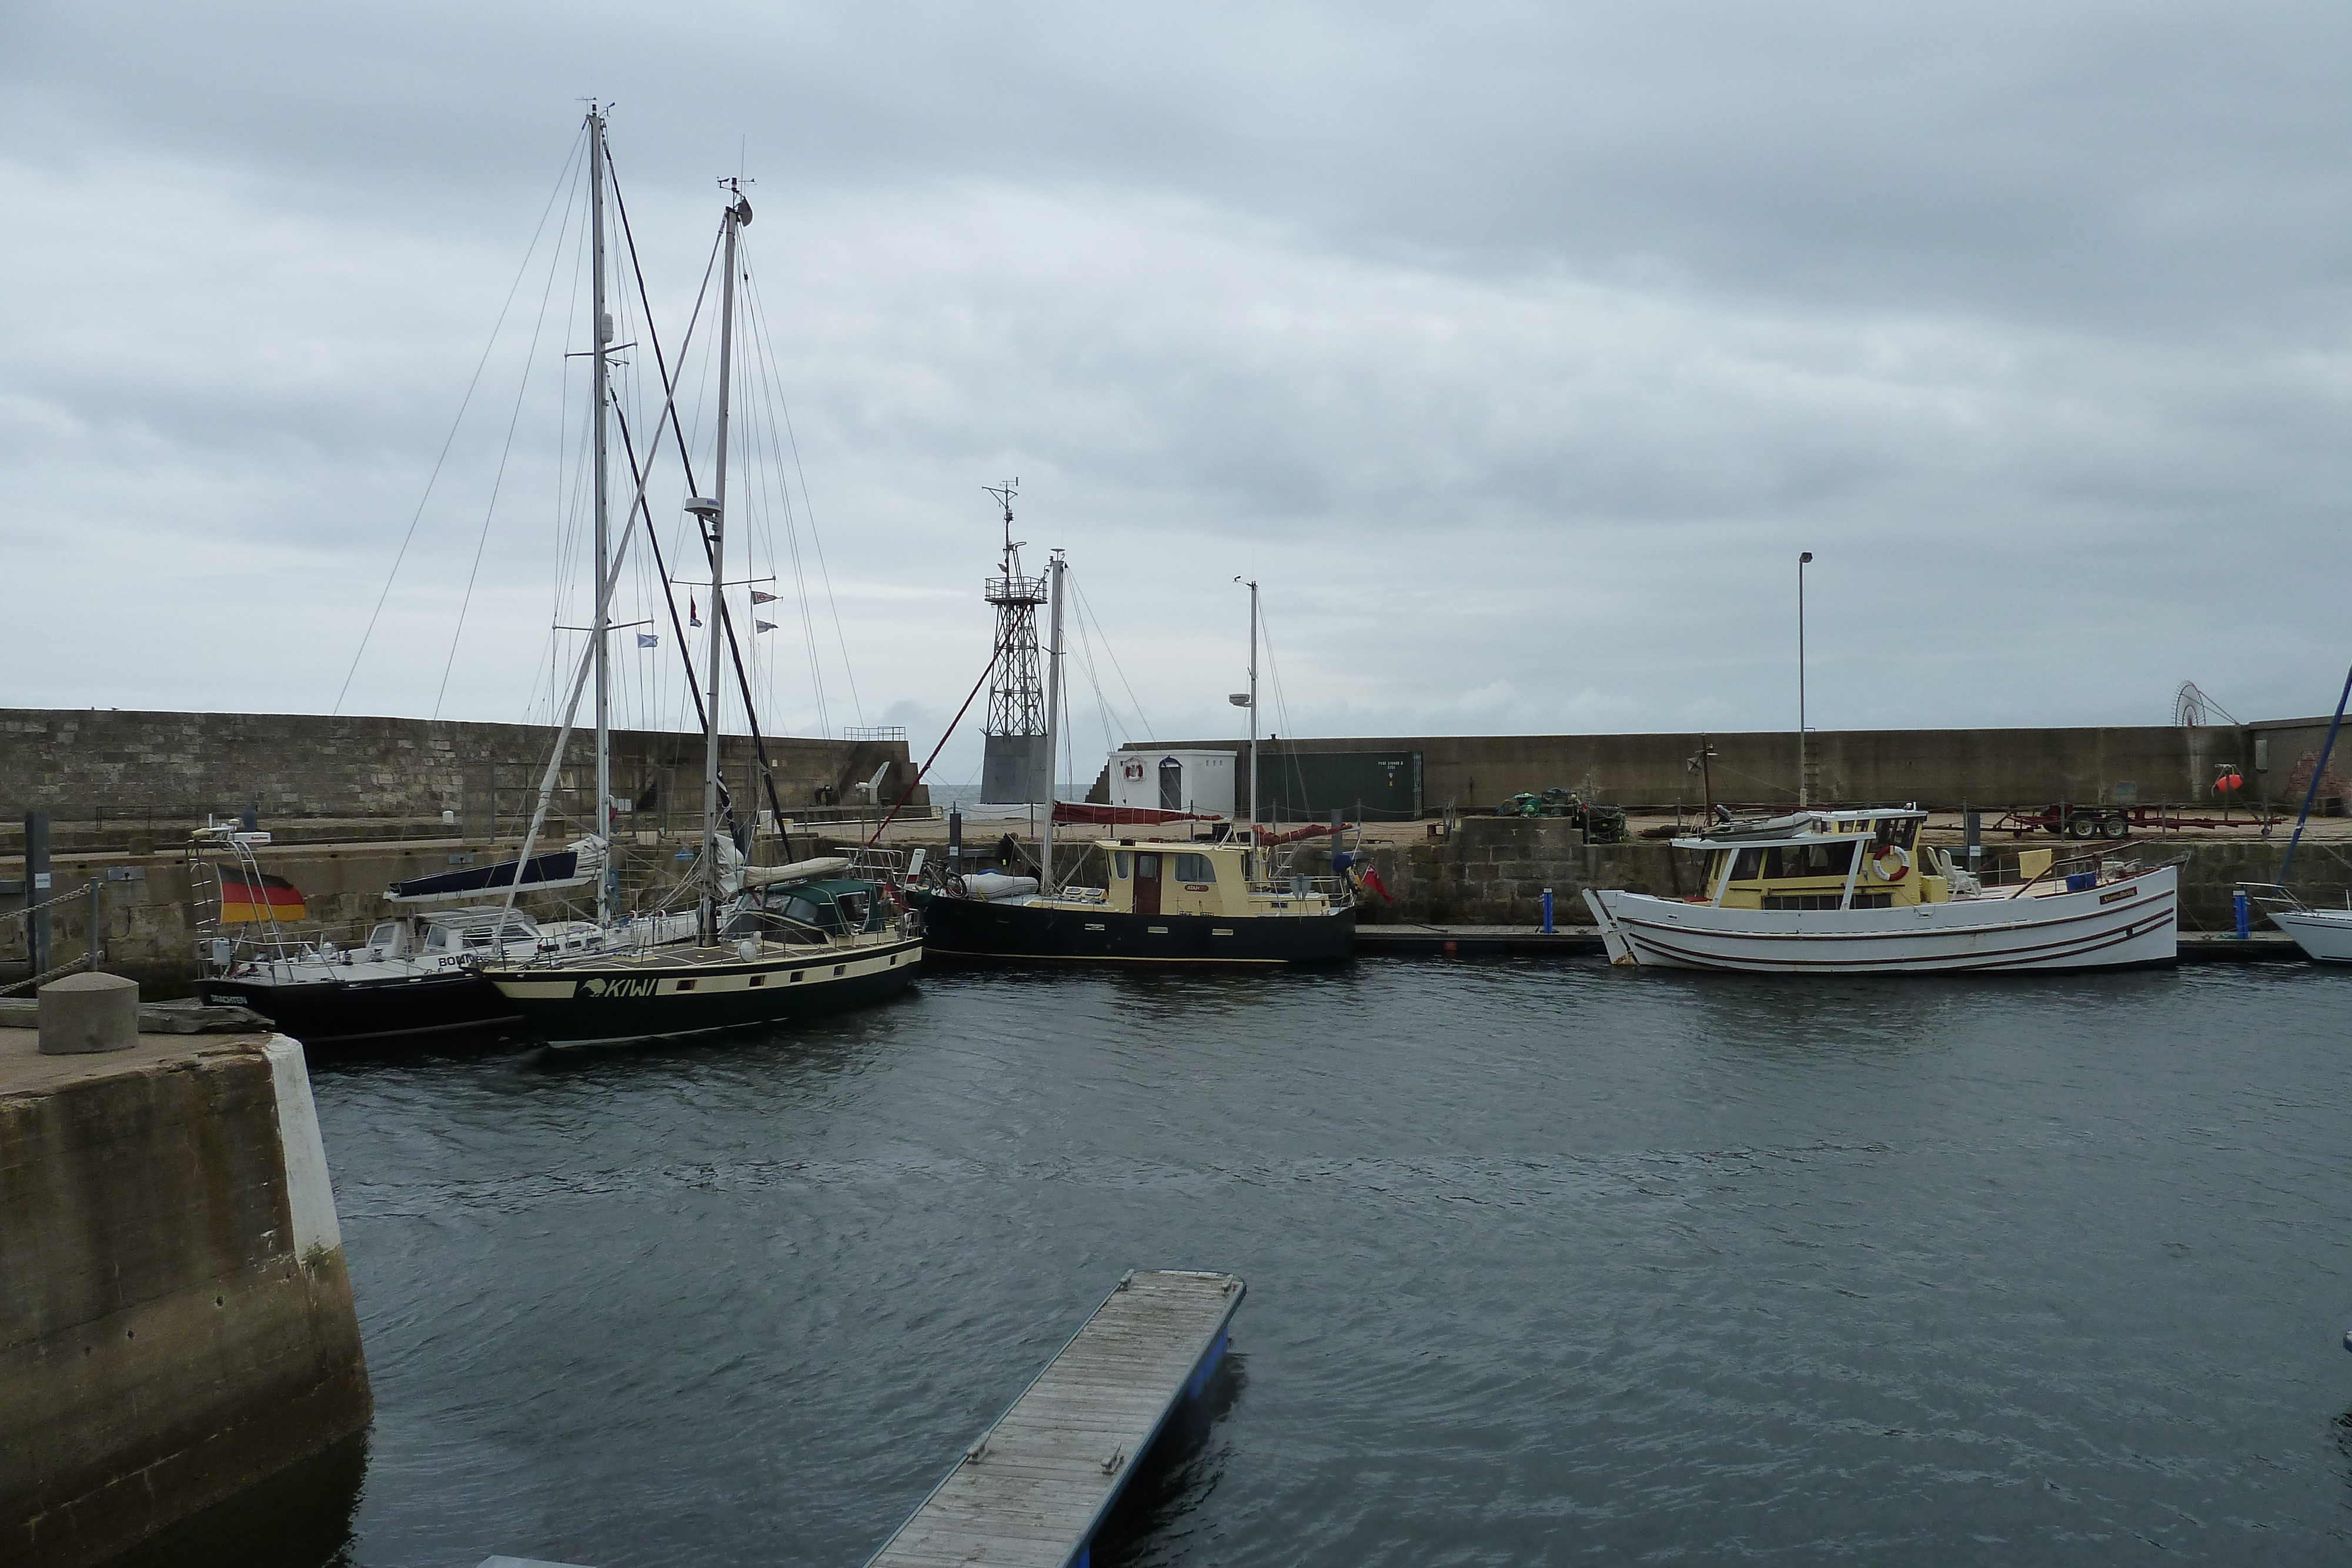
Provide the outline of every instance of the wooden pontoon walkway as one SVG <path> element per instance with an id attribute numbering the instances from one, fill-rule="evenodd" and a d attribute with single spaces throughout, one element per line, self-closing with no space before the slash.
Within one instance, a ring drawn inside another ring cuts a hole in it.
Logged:
<path id="1" fill-rule="evenodd" d="M 1198 1396 L 1224 1351 L 1230 1322 L 1244 1293 L 1244 1281 L 1231 1275 L 1189 1271 L 1131 1271 L 1052 1361 L 871 1559 L 869 1568 L 962 1568 L 966 1565 L 1057 1568 L 1086 1563 L 1093 1537 L 1140 1458 L 1181 1399 Z"/>

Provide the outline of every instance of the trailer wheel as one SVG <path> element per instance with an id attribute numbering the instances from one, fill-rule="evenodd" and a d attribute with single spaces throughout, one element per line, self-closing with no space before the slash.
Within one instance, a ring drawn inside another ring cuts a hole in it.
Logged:
<path id="1" fill-rule="evenodd" d="M 2099 829 L 2103 837 L 2112 840 L 2120 840 L 2128 836 L 2129 821 L 2122 813 L 2111 813 L 2102 820 Z"/>
<path id="2" fill-rule="evenodd" d="M 2071 819 L 2068 825 L 2069 835 L 2077 840 L 2088 840 L 2097 835 L 2099 830 L 2097 820 L 2091 812 L 2077 812 Z"/>

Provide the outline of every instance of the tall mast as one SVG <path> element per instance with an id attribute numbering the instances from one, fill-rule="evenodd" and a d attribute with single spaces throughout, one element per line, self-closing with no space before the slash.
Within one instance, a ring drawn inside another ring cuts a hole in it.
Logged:
<path id="1" fill-rule="evenodd" d="M 609 394 L 608 348 L 613 336 L 606 303 L 604 116 L 593 103 L 588 114 L 593 275 L 592 289 L 594 557 L 596 591 L 592 629 L 595 705 L 595 835 L 609 843 L 612 834 L 609 685 L 609 529 L 607 430 Z M 597 883 L 596 908 L 599 924 L 610 922 L 614 870 L 609 852 Z"/>
<path id="2" fill-rule="evenodd" d="M 1045 817 L 1041 838 L 1041 892 L 1049 894 L 1054 891 L 1054 830 L 1055 782 L 1057 768 L 1061 684 L 1064 652 L 1064 583 L 1066 563 L 1061 549 L 1051 551 L 1049 572 L 1051 590 L 1051 639 L 1047 675 L 1047 704 L 1045 720 Z"/>
<path id="3" fill-rule="evenodd" d="M 718 938 L 718 826 L 720 757 L 719 723 L 724 616 L 724 524 L 730 406 L 732 339 L 739 231 L 751 217 L 750 204 L 741 195 L 738 180 L 722 181 L 731 197 L 723 220 L 724 260 L 719 369 L 719 388 L 716 427 L 717 444 L 711 498 L 698 508 L 709 520 L 712 602 L 709 632 L 703 864 L 705 873 L 699 912 L 700 940 L 713 946 Z"/>
<path id="4" fill-rule="evenodd" d="M 1249 713 L 1250 732 L 1248 752 L 1249 822 L 1253 829 L 1259 823 L 1258 766 L 1258 648 L 1259 584 L 1254 580 L 1247 583 L 1250 592 Z"/>

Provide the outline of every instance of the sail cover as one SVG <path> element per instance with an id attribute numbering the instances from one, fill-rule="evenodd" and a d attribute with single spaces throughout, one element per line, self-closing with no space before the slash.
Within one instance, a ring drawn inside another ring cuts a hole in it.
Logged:
<path id="1" fill-rule="evenodd" d="M 604 864 L 603 842 L 592 835 L 576 841 L 562 852 L 536 856 L 526 863 L 510 861 L 491 865 L 467 868 L 400 882 L 388 888 L 384 898 L 394 904 L 417 904 L 469 899 L 489 893 L 504 894 L 510 886 L 519 894 L 565 889 L 593 883 Z"/>

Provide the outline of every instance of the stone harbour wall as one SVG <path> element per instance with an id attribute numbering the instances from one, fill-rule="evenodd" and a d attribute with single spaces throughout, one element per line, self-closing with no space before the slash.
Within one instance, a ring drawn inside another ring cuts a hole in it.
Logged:
<path id="1" fill-rule="evenodd" d="M 2106 800 L 2126 784 L 2138 802 L 2214 802 L 2214 777 L 2226 767 L 2242 770 L 2244 800 L 2286 798 L 2297 758 L 2318 747 L 2329 722 L 2324 717 L 2230 726 L 1815 731 L 1809 738 L 1816 800 L 1856 804 L 1914 801 L 1941 809 Z M 1517 794 L 1562 786 L 1605 803 L 1698 809 L 1705 790 L 1699 773 L 1688 765 L 1700 748 L 1697 733 L 1287 738 L 1261 743 L 1258 768 L 1271 781 L 1287 752 L 1411 752 L 1422 755 L 1423 813 L 1433 816 L 1450 802 L 1465 811 L 1484 810 Z M 1711 787 L 1717 801 L 1789 806 L 1797 799 L 1800 744 L 1793 730 L 1712 734 Z M 1242 742 L 1228 740 L 1129 744 L 1132 752 L 1241 747 Z M 1238 811 L 1247 810 L 1246 768 L 1242 769 Z"/>
<path id="2" fill-rule="evenodd" d="M 467 833 L 514 832 L 530 815 L 556 735 L 546 727 L 380 717 L 89 710 L 0 710 L 0 846 L 15 847 L 25 810 L 47 809 L 59 824 L 96 824 L 94 848 L 162 847 L 212 814 L 226 821 L 254 806 L 266 827 L 303 820 L 437 823 L 447 811 Z M 786 813 L 853 797 L 856 787 L 883 769 L 882 790 L 891 800 L 914 779 L 905 742 L 772 737 L 766 742 Z M 700 816 L 704 742 L 698 734 L 615 731 L 614 789 L 654 825 L 676 827 Z M 575 731 L 567 747 L 560 804 L 569 816 L 587 821 L 593 790 L 593 732 Z M 748 736 L 722 738 L 724 776 L 740 807 L 768 804 L 754 783 L 755 748 Z"/>

